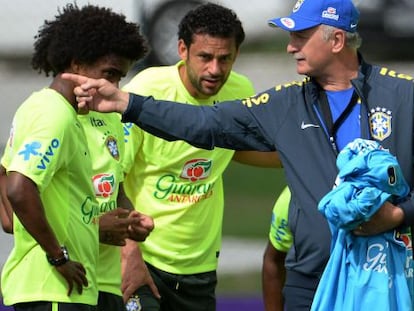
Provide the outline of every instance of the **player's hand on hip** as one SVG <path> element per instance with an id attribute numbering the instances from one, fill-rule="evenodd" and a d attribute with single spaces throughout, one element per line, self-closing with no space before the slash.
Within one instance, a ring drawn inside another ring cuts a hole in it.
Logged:
<path id="1" fill-rule="evenodd" d="M 75 286 L 79 294 L 82 294 L 84 286 L 88 286 L 88 282 L 86 276 L 86 271 L 81 263 L 74 261 L 70 260 L 62 265 L 55 267 L 58 271 L 65 279 L 68 285 L 68 290 L 67 295 L 70 296 L 73 290 L 74 285 Z"/>

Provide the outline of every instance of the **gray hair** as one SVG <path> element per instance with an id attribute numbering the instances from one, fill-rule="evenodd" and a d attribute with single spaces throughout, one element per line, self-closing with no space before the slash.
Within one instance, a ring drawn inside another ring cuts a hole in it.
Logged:
<path id="1" fill-rule="evenodd" d="M 362 43 L 362 39 L 358 32 L 350 33 L 352 32 L 346 32 L 346 46 L 350 48 L 357 49 L 361 47 Z M 333 32 L 338 28 L 328 25 L 322 25 L 323 29 L 323 39 L 325 40 L 329 40 L 332 36 Z"/>

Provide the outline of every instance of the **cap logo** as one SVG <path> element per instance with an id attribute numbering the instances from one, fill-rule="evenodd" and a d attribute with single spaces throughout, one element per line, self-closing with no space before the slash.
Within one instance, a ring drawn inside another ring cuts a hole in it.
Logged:
<path id="1" fill-rule="evenodd" d="M 339 19 L 339 15 L 335 14 L 337 13 L 335 8 L 331 7 L 328 7 L 327 9 L 322 12 L 322 18 L 325 18 L 335 20 L 337 21 Z"/>
<path id="2" fill-rule="evenodd" d="M 295 21 L 288 17 L 284 17 L 286 18 L 281 18 L 280 21 L 284 26 L 290 29 L 293 29 L 295 26 Z"/>
<path id="3" fill-rule="evenodd" d="M 306 0 L 297 0 L 296 4 L 294 6 L 292 11 L 294 12 L 294 13 L 298 11 L 304 2 Z"/>

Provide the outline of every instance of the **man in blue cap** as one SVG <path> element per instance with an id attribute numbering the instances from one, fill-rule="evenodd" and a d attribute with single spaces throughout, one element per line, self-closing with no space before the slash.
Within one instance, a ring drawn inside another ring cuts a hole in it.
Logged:
<path id="1" fill-rule="evenodd" d="M 412 77 L 378 66 L 366 63 L 358 51 L 361 41 L 357 28 L 359 14 L 351 0 L 299 0 L 288 17 L 270 19 L 269 23 L 291 33 L 286 51 L 294 57 L 298 73 L 307 76 L 303 81 L 288 83 L 270 88 L 250 98 L 222 103 L 211 107 L 200 107 L 157 101 L 152 98 L 122 92 L 104 81 L 71 75 L 63 76 L 81 85 L 75 91 L 81 107 L 105 112 L 114 111 L 122 113 L 123 122 L 133 122 L 146 131 L 169 140 L 180 139 L 207 150 L 216 147 L 240 150 L 278 151 L 292 195 L 289 208 L 288 224 L 293 236 L 293 244 L 286 256 L 286 280 L 283 290 L 284 306 L 288 311 L 309 310 L 320 279 L 330 255 L 331 235 L 327 221 L 318 210 L 318 203 L 333 187 L 337 174 L 336 159 L 338 152 L 356 138 L 375 140 L 397 157 L 405 178 L 414 189 L 414 147 L 413 140 L 414 118 L 414 86 Z M 357 235 L 371 235 L 414 224 L 414 195 L 409 195 L 397 205 L 386 202 L 372 218 L 354 230 Z M 92 89 L 98 92 L 87 92 Z"/>
<path id="2" fill-rule="evenodd" d="M 359 13 L 358 11 L 351 1 L 335 0 L 315 1 L 307 0 L 298 0 L 293 8 L 292 12 L 289 16 L 285 17 L 271 19 L 269 23 L 275 26 L 291 32 L 304 30 L 322 25 L 329 25 L 346 31 L 352 33 L 356 32 L 359 18 Z"/>

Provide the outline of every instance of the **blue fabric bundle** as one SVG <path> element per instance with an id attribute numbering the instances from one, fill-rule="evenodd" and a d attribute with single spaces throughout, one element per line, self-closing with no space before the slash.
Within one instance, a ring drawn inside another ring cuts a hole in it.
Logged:
<path id="1" fill-rule="evenodd" d="M 394 203 L 400 198 L 405 197 L 409 192 L 409 187 L 404 178 L 396 158 L 376 142 L 361 139 L 357 139 L 345 147 L 338 155 L 337 164 L 339 171 L 336 187 L 320 201 L 318 208 L 328 220 L 332 234 L 331 256 L 323 274 L 316 293 L 311 310 L 323 311 L 344 310 L 358 311 L 374 308 L 378 311 L 405 311 L 411 310 L 411 297 L 405 273 L 407 254 L 407 249 L 399 231 L 394 230 L 378 235 L 366 237 L 357 237 L 352 232 L 358 225 L 368 220 L 388 200 Z"/>

